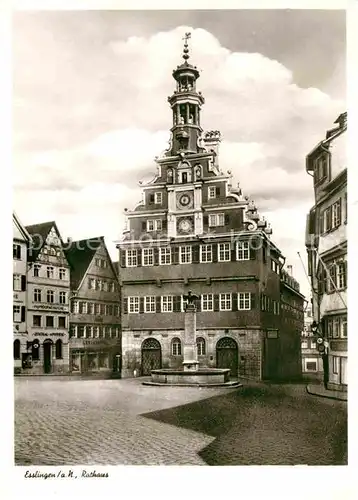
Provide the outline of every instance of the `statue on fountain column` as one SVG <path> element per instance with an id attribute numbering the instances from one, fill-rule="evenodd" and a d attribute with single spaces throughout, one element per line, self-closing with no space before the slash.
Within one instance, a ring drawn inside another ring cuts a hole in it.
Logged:
<path id="1" fill-rule="evenodd" d="M 183 296 L 183 300 L 187 302 L 187 304 L 186 308 L 189 306 L 191 306 L 192 309 L 193 305 L 195 307 L 194 301 L 197 300 L 199 300 L 199 296 L 194 294 L 192 294 L 191 290 L 189 290 L 187 295 L 185 295 Z"/>

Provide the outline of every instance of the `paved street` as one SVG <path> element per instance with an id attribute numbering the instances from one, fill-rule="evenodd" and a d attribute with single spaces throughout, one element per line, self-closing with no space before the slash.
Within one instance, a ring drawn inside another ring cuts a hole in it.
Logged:
<path id="1" fill-rule="evenodd" d="M 118 465 L 122 464 L 143 465 L 214 465 L 300 463 L 329 464 L 346 462 L 346 403 L 319 398 L 306 394 L 304 386 L 269 386 L 255 385 L 238 389 L 210 389 L 147 387 L 141 385 L 141 379 L 121 380 L 78 380 L 62 378 L 15 378 L 15 461 L 17 465 Z"/>

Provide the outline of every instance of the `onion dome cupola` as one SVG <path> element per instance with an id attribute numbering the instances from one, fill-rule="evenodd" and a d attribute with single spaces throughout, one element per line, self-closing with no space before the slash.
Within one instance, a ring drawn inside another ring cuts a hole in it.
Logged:
<path id="1" fill-rule="evenodd" d="M 172 149 L 171 154 L 176 155 L 182 152 L 189 153 L 196 153 L 200 151 L 198 144 L 199 139 L 203 131 L 200 125 L 200 110 L 205 101 L 201 93 L 196 91 L 196 82 L 200 75 L 197 67 L 188 63 L 189 55 L 188 40 L 192 35 L 186 32 L 184 39 L 184 44 L 183 55 L 184 63 L 177 67 L 173 72 L 173 76 L 176 81 L 176 89 L 173 94 L 167 99 L 173 111 L 173 125 L 171 129 L 172 135 Z"/>

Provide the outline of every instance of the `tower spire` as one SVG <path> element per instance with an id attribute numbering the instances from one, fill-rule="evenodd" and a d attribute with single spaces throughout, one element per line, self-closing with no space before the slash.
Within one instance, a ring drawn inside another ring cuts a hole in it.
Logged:
<path id="1" fill-rule="evenodd" d="M 188 41 L 191 37 L 191 33 L 190 32 L 186 32 L 184 38 L 183 36 L 184 44 L 183 55 L 182 57 L 186 63 L 190 56 L 189 55 Z"/>

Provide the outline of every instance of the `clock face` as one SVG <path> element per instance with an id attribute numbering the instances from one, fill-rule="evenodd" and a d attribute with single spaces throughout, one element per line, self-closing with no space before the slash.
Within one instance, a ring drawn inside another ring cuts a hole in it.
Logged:
<path id="1" fill-rule="evenodd" d="M 193 203 L 193 199 L 192 194 L 191 192 L 187 192 L 183 193 L 178 193 L 177 198 L 177 202 L 178 208 L 184 209 L 189 208 L 191 207 Z"/>
<path id="2" fill-rule="evenodd" d="M 179 223 L 179 228 L 180 232 L 187 233 L 191 232 L 192 230 L 192 222 L 188 219 L 182 219 Z"/>

